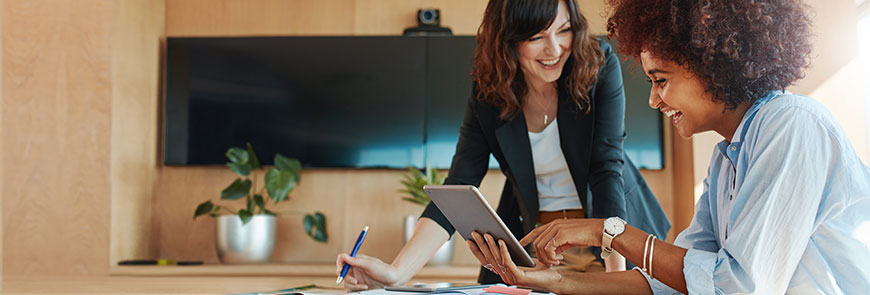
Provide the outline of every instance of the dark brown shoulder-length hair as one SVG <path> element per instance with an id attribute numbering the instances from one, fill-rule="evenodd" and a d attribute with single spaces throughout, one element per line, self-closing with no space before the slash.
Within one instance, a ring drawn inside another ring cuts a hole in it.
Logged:
<path id="1" fill-rule="evenodd" d="M 490 0 L 477 34 L 477 42 L 471 76 L 477 92 L 477 99 L 500 109 L 502 119 L 510 119 L 519 114 L 525 103 L 523 97 L 528 93 L 527 85 L 519 66 L 517 45 L 549 27 L 554 22 L 557 15 L 559 2 L 564 1 L 569 12 L 573 41 L 570 55 L 557 82 L 558 87 L 564 89 L 582 112 L 588 113 L 590 103 L 589 91 L 595 83 L 599 68 L 604 61 L 603 54 L 595 37 L 589 34 L 587 21 L 581 13 L 575 0 Z"/>

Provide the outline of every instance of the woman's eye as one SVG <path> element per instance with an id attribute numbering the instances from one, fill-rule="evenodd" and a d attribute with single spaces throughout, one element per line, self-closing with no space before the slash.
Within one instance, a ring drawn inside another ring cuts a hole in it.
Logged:
<path id="1" fill-rule="evenodd" d="M 531 38 L 530 37 L 529 41 L 536 41 L 542 39 L 542 37 L 540 36 L 535 36 Z"/>
<path id="2" fill-rule="evenodd" d="M 571 32 L 571 28 L 569 27 L 570 28 L 566 28 L 559 32 L 562 33 L 566 33 Z"/>
<path id="3" fill-rule="evenodd" d="M 661 85 L 666 82 L 666 79 L 658 79 L 654 81 L 656 83 L 654 84 Z"/>

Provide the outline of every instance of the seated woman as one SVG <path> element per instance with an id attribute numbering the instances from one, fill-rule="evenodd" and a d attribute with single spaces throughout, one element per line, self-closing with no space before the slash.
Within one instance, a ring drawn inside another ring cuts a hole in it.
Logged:
<path id="1" fill-rule="evenodd" d="M 539 265 L 533 269 L 514 266 L 502 241 L 498 245 L 478 244 L 475 254 L 482 262 L 506 267 L 501 276 L 508 283 L 546 288 L 557 293 L 611 293 L 772 294 L 866 294 L 870 288 L 870 169 L 861 162 L 839 124 L 825 107 L 810 98 L 783 90 L 801 77 L 808 64 L 810 27 L 807 13 L 800 1 L 766 0 L 653 1 L 609 0 L 611 15 L 607 27 L 611 38 L 616 38 L 623 53 L 639 58 L 652 84 L 648 104 L 668 116 L 681 136 L 688 138 L 695 134 L 712 130 L 726 138 L 715 149 L 691 225 L 670 245 L 615 218 L 560 220 L 535 229 L 520 241 L 525 244 L 531 243 L 538 254 Z M 583 273 L 564 275 L 549 267 L 562 259 L 560 253 L 569 247 L 598 246 L 620 253 L 640 268 L 617 273 Z"/>

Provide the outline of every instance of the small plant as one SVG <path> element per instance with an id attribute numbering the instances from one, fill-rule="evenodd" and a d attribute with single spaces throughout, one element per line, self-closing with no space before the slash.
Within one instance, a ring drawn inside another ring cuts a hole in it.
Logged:
<path id="1" fill-rule="evenodd" d="M 429 167 L 425 168 L 426 173 L 425 174 L 416 168 L 408 166 L 409 174 L 403 175 L 403 179 L 401 182 L 404 186 L 404 188 L 397 191 L 407 196 L 402 199 L 417 204 L 427 206 L 431 201 L 430 197 L 423 191 L 423 186 L 431 184 L 438 185 L 443 184 L 445 177 L 439 175 L 436 169 Z"/>
<path id="2" fill-rule="evenodd" d="M 241 209 L 235 210 L 226 205 L 216 205 L 209 200 L 198 205 L 194 214 L 194 220 L 199 216 L 207 214 L 215 218 L 222 209 L 239 217 L 244 225 L 256 214 L 264 214 L 275 215 L 279 214 L 266 208 L 267 203 L 264 197 L 264 190 L 267 195 L 275 204 L 289 199 L 289 194 L 298 184 L 301 178 L 302 165 L 298 159 L 289 158 L 277 153 L 274 158 L 274 166 L 266 171 L 263 180 L 263 184 L 259 190 L 255 190 L 258 171 L 265 169 L 259 161 L 250 143 L 247 143 L 246 149 L 235 147 L 231 148 L 225 153 L 229 161 L 226 165 L 239 176 L 239 177 L 221 192 L 221 201 L 232 201 L 244 198 L 245 206 Z M 327 242 L 328 237 L 325 224 L 327 219 L 320 211 L 312 214 L 305 214 L 303 222 L 306 233 L 315 240 L 321 242 Z M 281 213 L 300 214 L 297 212 L 279 212 Z"/>

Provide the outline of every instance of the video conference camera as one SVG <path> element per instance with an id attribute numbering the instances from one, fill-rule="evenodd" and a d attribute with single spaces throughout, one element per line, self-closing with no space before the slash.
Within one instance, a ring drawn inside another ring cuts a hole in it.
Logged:
<path id="1" fill-rule="evenodd" d="M 406 28 L 403 33 L 403 36 L 452 36 L 452 31 L 448 28 L 440 26 L 440 10 L 433 8 L 424 8 L 417 11 L 417 20 L 418 26 L 414 27 Z"/>

